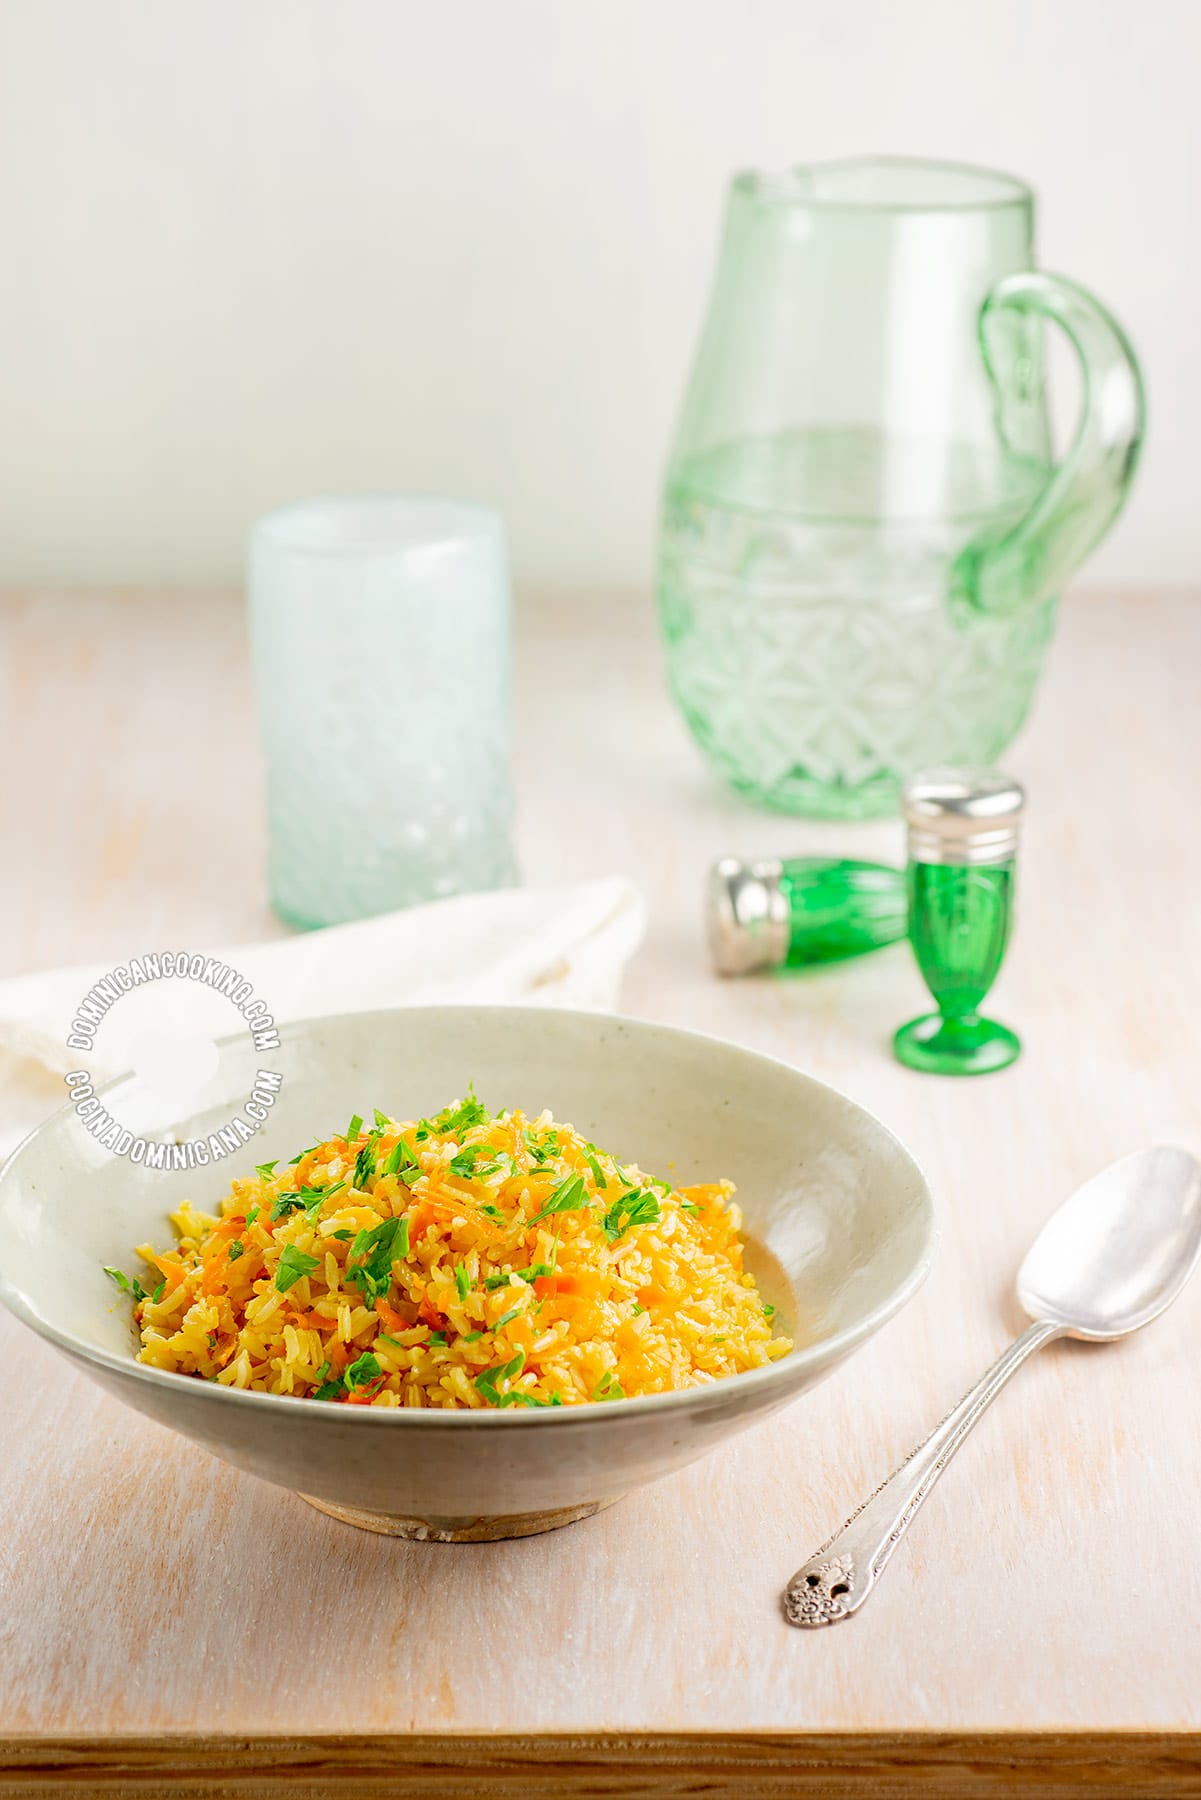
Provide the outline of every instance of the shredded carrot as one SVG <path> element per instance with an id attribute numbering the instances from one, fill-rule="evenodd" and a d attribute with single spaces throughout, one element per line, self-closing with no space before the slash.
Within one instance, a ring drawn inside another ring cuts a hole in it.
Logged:
<path id="1" fill-rule="evenodd" d="M 313 1329 L 319 1332 L 327 1332 L 335 1329 L 337 1324 L 336 1318 L 331 1318 L 312 1310 L 292 1310 L 288 1315 L 289 1321 L 302 1329 Z"/>
<path id="2" fill-rule="evenodd" d="M 448 1322 L 443 1314 L 436 1309 L 427 1295 L 422 1299 L 418 1308 L 418 1319 L 436 1332 L 442 1332 L 446 1330 Z M 402 1325 L 402 1329 L 407 1328 Z"/>
<path id="3" fill-rule="evenodd" d="M 364 1385 L 345 1395 L 345 1403 L 351 1405 L 365 1405 L 370 1403 L 388 1379 L 387 1375 L 382 1374 L 369 1383 Z"/>
<path id="4" fill-rule="evenodd" d="M 645 1307 L 649 1307 L 668 1304 L 670 1300 L 668 1292 L 657 1283 L 650 1283 L 640 1289 L 638 1293 L 639 1302 Z"/>
<path id="5" fill-rule="evenodd" d="M 375 1309 L 388 1331 L 393 1333 L 410 1329 L 409 1322 L 384 1298 L 380 1297 L 375 1300 Z"/>
<path id="6" fill-rule="evenodd" d="M 509 1322 L 504 1328 L 507 1338 L 514 1346 L 523 1350 L 528 1355 L 532 1349 L 534 1341 L 534 1335 L 527 1319 L 522 1316 Z"/>
<path id="7" fill-rule="evenodd" d="M 416 1203 L 408 1210 L 409 1238 L 410 1245 L 414 1243 L 422 1236 L 429 1225 L 435 1221 L 437 1215 L 434 1204 L 426 1199 Z"/>

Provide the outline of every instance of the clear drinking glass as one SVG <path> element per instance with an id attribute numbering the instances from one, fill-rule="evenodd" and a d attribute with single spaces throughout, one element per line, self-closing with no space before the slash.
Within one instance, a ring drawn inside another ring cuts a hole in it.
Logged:
<path id="1" fill-rule="evenodd" d="M 504 533 L 500 518 L 487 508 L 451 499 L 385 496 L 312 499 L 277 511 L 256 523 L 249 542 L 249 603 L 253 666 L 267 770 L 270 890 L 273 907 L 286 922 L 306 929 L 329 925 L 451 895 L 513 884 L 518 876 L 510 840 L 511 614 Z"/>
<path id="2" fill-rule="evenodd" d="M 1143 432 L 1142 382 L 1128 341 L 1102 305 L 1072 282 L 1034 269 L 1034 196 L 1020 181 L 990 171 L 900 159 L 866 159 L 734 180 L 711 301 L 672 450 L 664 500 L 658 594 L 671 686 L 689 727 L 718 771 L 741 792 L 782 811 L 855 818 L 894 809 L 900 779 L 922 766 L 993 762 L 1022 724 L 1053 628 L 1059 588 L 1114 520 L 1131 480 Z M 1059 462 L 1052 453 L 1043 380 L 1043 323 L 1062 329 L 1081 361 L 1083 399 L 1075 440 Z"/>

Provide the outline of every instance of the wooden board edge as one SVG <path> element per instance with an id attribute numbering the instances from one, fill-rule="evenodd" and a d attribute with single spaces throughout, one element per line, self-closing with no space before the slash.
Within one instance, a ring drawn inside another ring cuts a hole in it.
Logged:
<path id="1" fill-rule="evenodd" d="M 1028 1733 L 608 1733 L 262 1736 L 191 1735 L 11 1736 L 0 1740 L 0 1796 L 5 1800 L 79 1800 L 159 1800 L 350 1800 L 492 1800 L 599 1800 L 606 1796 L 654 1800 L 684 1794 L 709 1800 L 784 1800 L 791 1796 L 871 1796 L 876 1800 L 919 1794 L 931 1800 L 1036 1794 L 1043 1800 L 1079 1800 L 1106 1795 L 1201 1797 L 1201 1732 L 1067 1732 Z"/>

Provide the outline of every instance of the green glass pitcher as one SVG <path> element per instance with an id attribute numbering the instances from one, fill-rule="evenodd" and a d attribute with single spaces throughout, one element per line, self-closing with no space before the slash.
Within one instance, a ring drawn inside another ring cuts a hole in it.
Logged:
<path id="1" fill-rule="evenodd" d="M 657 592 L 672 690 L 689 726 L 717 770 L 740 791 L 777 810 L 827 817 L 866 817 L 895 809 L 900 780 L 919 766 L 994 763 L 1023 723 L 1052 632 L 1060 587 L 1114 520 L 1131 482 L 1145 423 L 1140 370 L 1122 330 L 1098 302 L 1073 282 L 1034 269 L 1034 196 L 1019 180 L 979 169 L 899 159 L 867 159 L 734 179 L 713 293 L 669 462 Z M 1049 319 L 1064 329 L 1082 365 L 1082 408 L 1072 447 L 1058 463 L 1052 452 L 1044 388 L 1043 327 Z"/>

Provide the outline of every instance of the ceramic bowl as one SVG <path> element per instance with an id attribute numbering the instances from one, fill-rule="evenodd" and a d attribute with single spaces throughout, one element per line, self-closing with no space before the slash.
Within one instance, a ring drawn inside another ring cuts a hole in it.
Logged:
<path id="1" fill-rule="evenodd" d="M 243 1106 L 258 1065 L 277 1067 L 284 1081 L 259 1137 L 217 1166 L 171 1173 L 146 1169 L 101 1147 L 69 1107 L 48 1118 L 14 1153 L 0 1174 L 0 1298 L 23 1321 L 119 1399 L 246 1471 L 296 1492 L 343 1520 L 400 1535 L 449 1540 L 523 1535 L 583 1517 L 681 1466 L 793 1400 L 843 1361 L 913 1295 L 928 1270 L 937 1236 L 931 1197 L 917 1165 L 887 1128 L 849 1099 L 779 1062 L 707 1036 L 616 1017 L 542 1009 L 440 1007 L 340 1016 L 285 1027 L 280 1051 L 256 1055 L 247 1033 L 222 1044 L 218 1069 L 185 1120 L 170 1116 L 131 1075 L 103 1090 L 106 1109 L 131 1132 L 196 1137 L 215 1130 Z M 745 1216 L 749 1264 L 797 1349 L 766 1368 L 679 1393 L 553 1410 L 459 1411 L 355 1409 L 216 1386 L 138 1364 L 128 1303 L 101 1271 L 105 1263 L 132 1270 L 136 1243 L 173 1241 L 166 1215 L 186 1197 L 214 1210 L 232 1175 L 274 1156 L 285 1158 L 356 1111 L 369 1117 L 375 1105 L 402 1117 L 434 1112 L 473 1083 L 485 1104 L 550 1110 L 622 1159 L 671 1175 L 678 1184 L 731 1177 Z"/>

